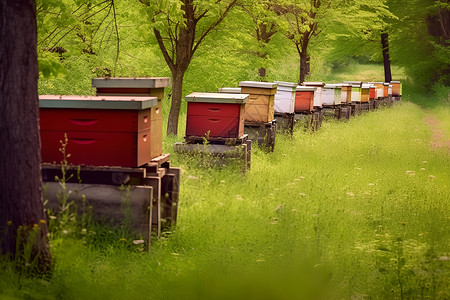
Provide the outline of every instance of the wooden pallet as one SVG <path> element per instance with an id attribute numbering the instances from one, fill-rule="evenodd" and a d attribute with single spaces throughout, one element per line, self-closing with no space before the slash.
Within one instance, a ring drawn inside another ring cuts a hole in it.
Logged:
<path id="1" fill-rule="evenodd" d="M 238 138 L 232 138 L 214 137 L 192 136 L 186 136 L 184 141 L 188 144 L 197 144 L 208 143 L 212 144 L 231 145 L 239 145 L 244 143 L 248 140 L 248 136 L 249 135 L 245 134 L 242 137 Z"/>
<path id="2" fill-rule="evenodd" d="M 244 132 L 249 135 L 249 139 L 256 143 L 260 146 L 266 151 L 273 152 L 274 150 L 276 135 L 276 131 L 277 125 L 276 120 L 272 120 L 274 121 L 261 123 L 259 122 L 244 122 Z"/>
<path id="3" fill-rule="evenodd" d="M 180 168 L 170 167 L 170 155 L 166 154 L 153 159 L 147 164 L 139 168 L 104 167 L 90 166 L 70 166 L 66 168 L 66 191 L 72 191 L 68 201 L 74 201 L 80 208 L 85 195 L 86 201 L 93 209 L 94 216 L 97 220 L 108 219 L 113 225 L 121 223 L 126 217 L 130 218 L 130 228 L 150 245 L 152 228 L 155 228 L 157 236 L 161 235 L 162 227 L 169 227 L 176 224 L 180 179 Z M 42 164 L 42 173 L 45 192 L 50 208 L 57 209 L 58 205 L 58 194 L 62 189 L 61 185 L 55 181 L 55 176 L 62 177 L 61 165 Z M 126 216 L 121 208 L 125 198 L 129 198 L 130 206 L 130 216 Z M 124 187 L 129 187 L 129 195 L 127 196 Z"/>
<path id="4" fill-rule="evenodd" d="M 244 174 L 250 169 L 251 161 L 251 146 L 252 140 L 247 139 L 241 144 L 232 145 L 218 144 L 185 143 L 174 143 L 174 151 L 180 154 L 193 156 L 198 155 L 202 163 L 206 163 L 208 167 L 212 165 L 217 166 L 222 166 L 226 165 L 231 161 L 240 161 L 242 170 Z"/>
<path id="5" fill-rule="evenodd" d="M 295 120 L 295 114 L 293 113 L 275 113 L 276 127 L 277 132 L 282 133 L 284 133 L 292 135 L 294 130 Z"/>
<path id="6" fill-rule="evenodd" d="M 321 108 L 315 108 L 315 110 L 313 111 L 305 111 L 302 113 L 296 113 L 295 116 L 296 125 L 297 127 L 301 126 L 305 130 L 317 131 L 320 127 L 322 123 L 323 119 L 323 112 Z"/>

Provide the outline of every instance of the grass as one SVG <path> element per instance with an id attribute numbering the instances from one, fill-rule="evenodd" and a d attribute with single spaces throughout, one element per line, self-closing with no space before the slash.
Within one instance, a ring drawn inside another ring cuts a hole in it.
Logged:
<path id="1" fill-rule="evenodd" d="M 412 102 L 404 102 L 391 108 L 384 108 L 352 119 L 348 122 L 327 121 L 316 134 L 297 129 L 292 137 L 278 134 L 274 153 L 267 153 L 254 146 L 250 172 L 244 177 L 235 166 L 217 169 L 200 167 L 196 159 L 173 154 L 173 143 L 181 140 L 184 134 L 185 114 L 180 115 L 179 137 L 164 137 L 164 152 L 171 153 L 171 164 L 182 168 L 179 214 L 176 228 L 152 245 L 150 253 L 144 252 L 118 231 L 102 227 L 89 228 L 86 238 L 61 237 L 51 241 L 55 267 L 52 279 L 36 279 L 21 277 L 7 261 L 0 261 L 0 299 L 112 299 L 135 298 L 164 299 L 448 299 L 450 295 L 448 284 L 450 272 L 450 234 L 449 157 L 445 150 L 430 148 L 431 128 L 424 123 L 425 114 L 432 113 L 439 119 L 446 134 L 450 133 L 448 106 L 430 105 L 427 111 Z M 333 81 L 352 80 L 381 80 L 383 70 L 366 64 L 334 74 Z M 422 103 L 426 99 L 406 87 L 406 100 Z M 164 101 L 163 117 L 167 118 L 169 102 Z"/>
<path id="2" fill-rule="evenodd" d="M 63 242 L 53 242 L 52 250 L 56 263 L 53 278 L 49 281 L 23 279 L 5 266 L 0 282 L 0 295 L 11 298 L 42 299 L 64 298 L 69 299 L 119 299 L 127 297 L 158 299 L 303 299 L 428 298 L 447 299 L 450 295 L 447 284 L 450 273 L 449 236 L 449 156 L 443 151 L 429 149 L 430 129 L 423 121 L 426 112 L 413 103 L 403 103 L 392 108 L 379 110 L 344 122 L 327 121 L 315 135 L 298 129 L 292 137 L 278 135 L 274 153 L 266 153 L 256 148 L 252 155 L 252 171 L 245 177 L 234 168 L 208 169 L 199 167 L 195 161 L 172 153 L 172 164 L 183 168 L 178 223 L 173 233 L 154 243 L 149 254 L 140 251 L 129 241 L 120 241 L 121 236 L 97 231 L 96 243 L 83 244 L 82 240 L 65 238 Z M 166 140 L 165 150 L 170 150 L 171 141 Z"/>

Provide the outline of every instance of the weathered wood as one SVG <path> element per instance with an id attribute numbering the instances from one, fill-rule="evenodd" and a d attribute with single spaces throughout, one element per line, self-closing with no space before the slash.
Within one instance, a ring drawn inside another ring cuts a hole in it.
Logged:
<path id="1" fill-rule="evenodd" d="M 294 130 L 295 120 L 295 113 L 285 113 L 279 114 L 281 113 L 275 113 L 275 117 L 277 129 L 276 130 L 281 133 L 286 133 L 292 135 Z"/>
<path id="2" fill-rule="evenodd" d="M 249 169 L 251 151 L 251 147 L 248 147 L 248 144 L 252 142 L 248 139 L 245 143 L 237 145 L 209 144 L 198 144 L 176 143 L 174 145 L 174 151 L 181 154 L 188 155 L 198 155 L 202 162 L 214 165 L 222 166 L 228 164 L 228 161 L 234 159 L 240 160 L 242 163 L 242 169 L 244 173 Z M 211 160 L 203 160 L 207 157 L 212 158 Z"/>
<path id="3" fill-rule="evenodd" d="M 247 135 L 248 133 L 249 139 L 261 146 L 267 151 L 273 152 L 275 144 L 276 135 L 276 131 L 277 125 L 275 120 L 271 122 L 260 123 L 256 122 L 245 122 L 244 130 Z"/>
<path id="4" fill-rule="evenodd" d="M 194 136 L 186 136 L 185 138 L 185 142 L 188 143 L 197 143 L 195 144 L 202 143 L 206 143 L 204 142 L 216 144 L 232 145 L 243 144 L 247 139 L 248 141 L 248 134 L 245 134 L 239 138 L 232 138 L 214 137 Z"/>

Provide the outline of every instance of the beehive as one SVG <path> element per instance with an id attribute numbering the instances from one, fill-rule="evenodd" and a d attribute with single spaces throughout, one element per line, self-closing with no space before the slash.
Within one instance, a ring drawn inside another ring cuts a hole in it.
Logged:
<path id="1" fill-rule="evenodd" d="M 249 98 L 248 94 L 207 93 L 206 93 L 192 93 L 185 97 L 188 104 L 187 111 L 186 136 L 201 136 L 231 138 L 238 138 L 243 136 L 244 132 L 244 120 L 245 104 Z"/>
<path id="2" fill-rule="evenodd" d="M 325 83 L 321 82 L 304 82 L 303 85 L 309 87 L 316 87 L 316 90 L 314 94 L 314 107 L 322 107 L 322 94 Z"/>
<path id="3" fill-rule="evenodd" d="M 387 98 L 389 95 L 389 83 L 385 83 L 387 82 L 383 83 L 383 97 Z"/>
<path id="4" fill-rule="evenodd" d="M 394 85 L 390 84 L 388 86 L 388 95 L 389 97 L 393 96 L 393 86 Z"/>
<path id="5" fill-rule="evenodd" d="M 376 99 L 380 99 L 384 98 L 384 86 L 383 82 L 369 82 L 369 84 L 374 85 L 376 88 Z"/>
<path id="6" fill-rule="evenodd" d="M 296 89 L 295 103 L 294 110 L 297 113 L 305 112 L 314 110 L 314 94 L 317 88 L 315 87 L 297 86 Z"/>
<path id="7" fill-rule="evenodd" d="M 338 85 L 342 86 L 341 87 L 341 102 L 342 104 L 347 103 L 351 103 L 351 96 L 352 88 L 351 84 L 343 83 Z"/>
<path id="8" fill-rule="evenodd" d="M 331 106 L 335 104 L 335 97 L 334 90 L 334 86 L 330 84 L 326 84 L 323 88 L 322 95 L 322 105 L 325 106 Z"/>
<path id="9" fill-rule="evenodd" d="M 392 90 L 392 95 L 395 97 L 400 97 L 402 94 L 402 85 L 400 81 L 391 81 L 390 83 L 393 85 Z"/>
<path id="10" fill-rule="evenodd" d="M 114 78 L 104 77 L 102 78 L 96 78 L 92 79 L 92 86 L 96 88 L 96 95 L 101 96 L 146 96 L 157 97 L 158 101 L 156 106 L 151 108 L 151 138 L 152 136 L 151 152 L 152 156 L 156 157 L 162 154 L 162 129 L 161 106 L 161 102 L 164 97 L 164 88 L 169 86 L 169 77 L 146 77 L 128 78 L 116 77 Z"/>
<path id="11" fill-rule="evenodd" d="M 275 101 L 274 108 L 275 112 L 280 113 L 294 113 L 295 100 L 295 96 L 297 84 L 296 83 L 276 81 L 274 83 L 278 84 L 277 89 L 275 96 Z"/>
<path id="12" fill-rule="evenodd" d="M 247 122 L 260 122 L 264 123 L 273 121 L 274 117 L 274 99 L 277 89 L 277 84 L 273 83 L 252 81 L 243 81 L 238 84 L 241 88 L 241 93 L 250 95 L 248 100 L 245 105 L 245 111 L 244 120 Z"/>
<path id="13" fill-rule="evenodd" d="M 371 100 L 375 100 L 376 98 L 376 86 L 372 84 L 369 84 L 370 91 L 369 94 L 369 99 Z"/>
<path id="14" fill-rule="evenodd" d="M 351 101 L 354 102 L 361 102 L 361 90 L 362 82 L 360 81 L 344 81 L 344 83 L 347 83 L 352 85 Z"/>
<path id="15" fill-rule="evenodd" d="M 39 96 L 40 116 L 40 128 L 42 151 L 42 161 L 50 163 L 62 161 L 63 157 L 60 151 L 61 145 L 60 141 L 64 141 L 64 135 L 67 134 L 68 142 L 66 151 L 70 156 L 67 161 L 72 164 L 81 165 L 136 167 L 146 164 L 153 158 L 150 145 L 154 142 L 151 135 L 151 109 L 156 106 L 158 101 L 156 97 L 83 96 L 64 96 L 45 95 Z"/>
<path id="16" fill-rule="evenodd" d="M 360 98 L 360 102 L 369 102 L 370 98 L 370 85 L 368 84 L 362 84 L 361 89 Z"/>

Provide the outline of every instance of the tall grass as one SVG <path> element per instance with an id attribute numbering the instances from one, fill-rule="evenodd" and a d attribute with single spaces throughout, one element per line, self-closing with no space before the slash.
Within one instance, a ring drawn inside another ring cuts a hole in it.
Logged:
<path id="1" fill-rule="evenodd" d="M 143 252 L 130 241 L 121 240 L 121 236 L 109 234 L 91 244 L 68 238 L 63 242 L 52 243 L 52 252 L 56 261 L 53 277 L 48 282 L 21 278 L 3 262 L 0 284 L 0 295 L 21 298 L 108 299 L 137 298 L 160 299 L 345 299 L 426 298 L 447 299 L 450 295 L 447 283 L 450 273 L 449 157 L 444 151 L 430 149 L 431 130 L 423 121 L 426 112 L 409 102 L 391 108 L 378 110 L 344 122 L 326 122 L 318 132 L 313 134 L 297 130 L 293 137 L 278 135 L 274 154 L 257 149 L 253 150 L 251 171 L 244 177 L 233 166 L 215 169 L 199 167 L 195 160 L 172 153 L 172 165 L 183 167 L 178 222 L 172 233 L 155 242 L 150 253 Z M 166 139 L 165 150 L 171 152 L 171 140 Z"/>

